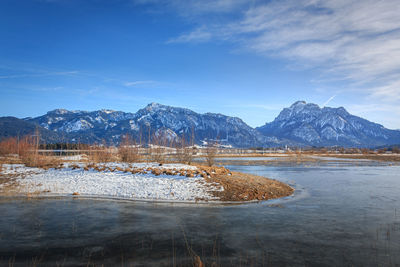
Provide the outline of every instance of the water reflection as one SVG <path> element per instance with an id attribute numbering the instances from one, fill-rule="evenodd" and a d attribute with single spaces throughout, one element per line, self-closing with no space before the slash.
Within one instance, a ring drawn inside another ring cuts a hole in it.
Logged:
<path id="1" fill-rule="evenodd" d="M 297 189 L 295 197 L 277 201 L 231 206 L 216 205 L 158 204 L 117 201 L 67 199 L 18 200 L 3 200 L 0 205 L 0 265 L 26 266 L 37 263 L 41 266 L 55 266 L 98 265 L 193 266 L 197 254 L 206 265 L 278 266 L 282 265 L 301 266 L 307 265 L 322 266 L 326 265 L 389 266 L 400 264 L 400 176 L 400 166 L 332 166 L 327 164 L 319 167 L 230 166 L 231 169 L 270 177 L 295 184 Z"/>

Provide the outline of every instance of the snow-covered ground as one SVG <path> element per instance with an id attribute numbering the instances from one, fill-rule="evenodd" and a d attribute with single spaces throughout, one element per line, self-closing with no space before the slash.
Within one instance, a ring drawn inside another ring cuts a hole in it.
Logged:
<path id="1" fill-rule="evenodd" d="M 65 156 L 61 157 L 62 160 L 69 161 L 80 161 L 88 158 L 86 157 L 88 156 L 82 155 L 75 155 L 71 156 Z"/>
<path id="2" fill-rule="evenodd" d="M 16 179 L 20 186 L 19 189 L 21 193 L 46 192 L 54 194 L 70 195 L 74 193 L 81 195 L 122 198 L 142 200 L 190 201 L 203 200 L 218 200 L 208 192 L 211 191 L 224 190 L 220 186 L 209 184 L 201 177 L 191 177 L 172 175 L 161 175 L 157 176 L 150 173 L 140 173 L 132 174 L 131 172 L 115 171 L 104 171 L 100 172 L 92 169 L 86 171 L 82 169 L 73 169 L 68 165 L 62 169 L 52 169 L 46 170 L 34 168 L 30 168 L 16 164 L 12 165 L 4 164 L 2 173 L 3 175 L 18 174 L 22 175 Z M 132 168 L 150 168 L 186 170 L 196 171 L 197 167 L 181 164 L 165 164 L 161 166 L 157 163 L 138 163 L 132 164 L 109 163 L 103 164 L 109 167 Z M 3 185 L 0 184 L 0 190 Z M 82 166 L 85 164 L 77 164 Z"/>

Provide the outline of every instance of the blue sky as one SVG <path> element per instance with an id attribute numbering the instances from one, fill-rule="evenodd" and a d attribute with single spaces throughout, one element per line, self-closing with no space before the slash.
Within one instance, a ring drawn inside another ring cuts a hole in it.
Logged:
<path id="1" fill-rule="evenodd" d="M 111 1 L 89 0 L 0 0 L 0 116 L 10 115 L 20 117 L 37 116 L 56 108 L 79 110 L 113 109 L 134 112 L 151 102 L 190 108 L 200 113 L 213 112 L 239 117 L 252 126 L 260 126 L 274 119 L 281 109 L 299 100 L 336 107 L 343 106 L 350 112 L 394 129 L 400 129 L 400 16 L 400 2 L 396 0 L 383 1 L 321 0 L 264 1 L 252 0 L 170 0 L 119 0 Z"/>

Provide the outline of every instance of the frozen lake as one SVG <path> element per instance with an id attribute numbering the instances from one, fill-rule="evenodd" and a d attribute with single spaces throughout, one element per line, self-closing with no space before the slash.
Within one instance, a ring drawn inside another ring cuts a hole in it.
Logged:
<path id="1" fill-rule="evenodd" d="M 294 185 L 297 189 L 295 195 L 285 199 L 245 205 L 217 205 L 157 204 L 127 201 L 114 201 L 66 198 L 33 200 L 2 199 L 0 203 L 0 265 L 23 266 L 29 265 L 52 266 L 100 265 L 111 266 L 193 266 L 192 257 L 197 254 L 208 267 L 214 263 L 223 266 L 350 266 L 395 266 L 400 264 L 400 166 L 388 166 L 377 164 L 354 166 L 350 163 L 344 162 L 340 164 L 324 164 L 317 166 L 228 166 L 231 170 L 251 173 L 277 179 Z"/>

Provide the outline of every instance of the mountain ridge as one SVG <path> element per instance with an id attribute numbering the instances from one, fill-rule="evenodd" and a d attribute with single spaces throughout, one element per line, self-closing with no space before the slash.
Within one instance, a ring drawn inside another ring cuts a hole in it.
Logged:
<path id="1" fill-rule="evenodd" d="M 330 107 L 325 107 L 321 108 L 317 105 L 312 103 L 307 103 L 304 101 L 297 101 L 288 108 L 284 108 L 276 118 L 271 122 L 255 129 L 266 135 L 273 135 L 282 138 L 286 138 L 300 142 L 306 145 L 323 146 L 332 146 L 336 145 L 351 146 L 374 146 L 398 142 L 400 135 L 399 131 L 387 129 L 381 125 L 351 114 L 343 107 L 334 108 Z"/>
<path id="2" fill-rule="evenodd" d="M 320 108 L 318 105 L 304 101 L 297 101 L 288 108 L 284 108 L 274 120 L 262 126 L 253 128 L 248 125 L 240 118 L 227 116 L 220 113 L 198 113 L 187 108 L 169 106 L 153 102 L 140 109 L 134 113 L 104 109 L 93 111 L 54 109 L 41 116 L 18 119 L 31 124 L 23 126 L 22 122 L 17 123 L 22 127 L 32 128 L 32 124 L 37 125 L 52 134 L 52 142 L 56 139 L 66 142 L 98 143 L 107 140 L 109 144 L 118 144 L 124 135 L 129 134 L 135 138 L 137 142 L 146 143 L 155 136 L 164 138 L 170 142 L 179 142 L 184 137 L 187 143 L 205 144 L 210 141 L 218 141 L 224 145 L 238 147 L 275 147 L 288 145 L 293 146 L 339 146 L 370 147 L 400 143 L 400 131 L 386 129 L 381 125 L 350 114 L 344 107 L 333 108 L 329 107 Z"/>

